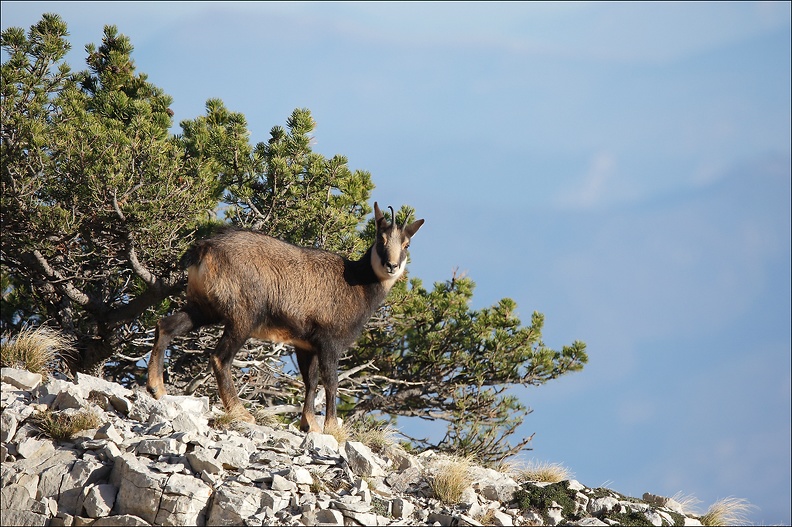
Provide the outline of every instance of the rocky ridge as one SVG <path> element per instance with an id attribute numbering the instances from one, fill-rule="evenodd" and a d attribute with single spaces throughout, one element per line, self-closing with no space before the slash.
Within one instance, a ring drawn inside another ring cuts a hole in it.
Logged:
<path id="1" fill-rule="evenodd" d="M 207 398 L 168 396 L 157 402 L 142 391 L 134 391 L 96 377 L 78 374 L 76 383 L 54 377 L 44 384 L 40 375 L 12 368 L 2 368 L 0 439 L 1 482 L 0 509 L 3 525 L 78 526 L 215 525 L 588 525 L 702 525 L 672 499 L 645 494 L 642 500 L 627 497 L 607 489 L 590 489 L 573 480 L 558 483 L 518 482 L 507 474 L 474 465 L 467 469 L 469 483 L 456 503 L 448 504 L 437 498 L 431 483 L 452 460 L 431 451 L 413 456 L 394 446 L 377 453 L 358 441 L 339 443 L 332 436 L 277 427 L 242 424 L 232 430 L 216 430 L 208 425 L 212 412 Z M 71 414 L 90 407 L 102 422 L 97 427 L 77 434 L 65 443 L 44 438 L 34 420 L 38 413 Z"/>

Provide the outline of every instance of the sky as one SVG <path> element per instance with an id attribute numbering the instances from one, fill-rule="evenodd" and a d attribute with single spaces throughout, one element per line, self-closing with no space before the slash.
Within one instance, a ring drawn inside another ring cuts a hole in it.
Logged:
<path id="1" fill-rule="evenodd" d="M 791 145 L 790 2 L 573 3 L 505 2 L 216 2 L 2 2 L 2 28 L 31 26 L 46 12 L 59 13 L 69 25 L 72 69 L 85 69 L 85 44 L 100 42 L 104 25 L 114 24 L 133 41 L 136 68 L 172 97 L 176 122 L 204 114 L 206 100 L 216 97 L 247 118 L 253 142 L 268 140 L 271 127 L 283 124 L 294 108 L 309 108 L 317 122 L 314 150 L 326 156 L 345 154 L 351 168 L 371 171 L 380 205 L 412 205 L 427 222 L 412 242 L 409 273 L 428 284 L 449 279 L 456 268 L 477 283 L 472 308 L 486 307 L 505 297 L 514 298 L 526 323 L 534 309 L 545 314 L 544 342 L 555 349 L 579 339 L 586 342 L 590 361 L 583 370 L 540 386 L 513 390 L 532 411 L 518 431 L 520 436 L 535 435 L 525 459 L 564 464 L 584 486 L 607 486 L 629 496 L 685 494 L 700 499 L 700 512 L 719 498 L 739 497 L 756 506 L 747 517 L 757 525 L 790 524 L 792 418 L 791 399 Z"/>

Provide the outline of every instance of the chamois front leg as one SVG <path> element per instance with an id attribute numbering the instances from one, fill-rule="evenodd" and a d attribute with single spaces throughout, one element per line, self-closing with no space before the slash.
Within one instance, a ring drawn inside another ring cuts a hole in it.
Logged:
<path id="1" fill-rule="evenodd" d="M 227 413 L 234 415 L 240 419 L 255 424 L 255 418 L 244 408 L 235 388 L 231 372 L 232 363 L 237 353 L 248 338 L 247 334 L 237 331 L 230 322 L 226 327 L 214 353 L 209 357 L 218 387 L 218 392 Z"/>
<path id="2" fill-rule="evenodd" d="M 319 356 L 319 372 L 325 389 L 326 405 L 324 428 L 324 433 L 331 433 L 338 428 L 338 423 L 336 409 L 336 405 L 338 385 L 338 375 L 339 357 L 341 352 L 334 347 L 323 349 Z"/>
<path id="3" fill-rule="evenodd" d="M 300 430 L 304 432 L 322 432 L 315 417 L 315 404 L 316 392 L 319 377 L 318 370 L 318 356 L 316 352 L 307 350 L 297 349 L 296 352 L 298 364 L 303 380 L 305 388 L 305 392 L 304 403 L 301 417 Z"/>

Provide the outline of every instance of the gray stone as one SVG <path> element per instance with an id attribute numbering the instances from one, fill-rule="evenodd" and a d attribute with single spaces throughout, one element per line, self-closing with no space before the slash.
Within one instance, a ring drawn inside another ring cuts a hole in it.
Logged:
<path id="1" fill-rule="evenodd" d="M 84 488 L 101 481 L 106 481 L 112 470 L 112 467 L 88 458 L 80 459 L 76 460 L 67 474 L 63 477 L 57 498 L 59 510 L 66 512 L 70 514 L 79 515 L 84 497 L 83 492 Z"/>
<path id="2" fill-rule="evenodd" d="M 30 494 L 31 498 L 36 499 L 37 493 L 38 485 L 40 478 L 39 474 L 35 474 L 19 473 L 17 479 L 16 484 L 26 488 Z"/>
<path id="3" fill-rule="evenodd" d="M 79 390 L 73 385 L 69 385 L 68 389 L 59 393 L 51 405 L 54 410 L 79 409 L 85 408 L 89 404 L 82 396 Z"/>
<path id="4" fill-rule="evenodd" d="M 123 438 L 116 429 L 112 423 L 107 423 L 99 428 L 94 436 L 95 439 L 108 439 L 119 445 L 123 440 Z"/>
<path id="5" fill-rule="evenodd" d="M 194 472 L 199 473 L 205 471 L 210 474 L 217 474 L 223 472 L 223 464 L 216 459 L 219 450 L 208 448 L 198 447 L 192 452 L 186 454 L 186 457 L 190 464 Z"/>
<path id="6" fill-rule="evenodd" d="M 590 500 L 588 507 L 588 512 L 594 515 L 598 515 L 602 513 L 610 511 L 619 504 L 618 500 L 612 497 L 604 497 Z"/>
<path id="7" fill-rule="evenodd" d="M 151 524 L 136 516 L 127 514 L 116 515 L 98 519 L 91 523 L 91 527 L 146 527 L 151 525 Z"/>
<path id="8" fill-rule="evenodd" d="M 263 490 L 262 493 L 262 502 L 261 500 L 262 507 L 266 507 L 270 508 L 273 514 L 278 512 L 289 506 L 289 499 L 278 493 L 279 492 Z"/>
<path id="9" fill-rule="evenodd" d="M 174 432 L 190 432 L 202 434 L 206 434 L 210 429 L 208 425 L 208 419 L 205 418 L 190 412 L 184 412 L 175 417 L 171 422 Z"/>
<path id="10" fill-rule="evenodd" d="M 343 496 L 339 499 L 331 501 L 332 507 L 342 511 L 345 515 L 349 512 L 366 513 L 371 510 L 371 505 L 362 502 L 359 497 L 353 496 Z M 352 498 L 358 498 L 358 501 L 353 501 Z"/>
<path id="11" fill-rule="evenodd" d="M 410 468 L 415 468 L 422 469 L 423 467 L 419 460 L 415 457 L 409 454 L 399 447 L 392 447 L 387 450 L 387 456 L 394 464 L 397 471 L 404 471 Z"/>
<path id="12" fill-rule="evenodd" d="M 647 519 L 652 525 L 660 527 L 660 526 L 664 525 L 662 516 L 656 511 L 648 510 L 643 513 Z"/>
<path id="13" fill-rule="evenodd" d="M 221 463 L 224 468 L 229 469 L 239 469 L 247 467 L 249 465 L 250 455 L 249 451 L 242 447 L 228 444 L 222 444 L 216 458 L 217 462 Z"/>
<path id="14" fill-rule="evenodd" d="M 499 526 L 514 526 L 513 518 L 508 514 L 499 510 L 494 510 L 492 514 L 492 525 Z"/>
<path id="15" fill-rule="evenodd" d="M 4 510 L 2 513 L 2 526 L 19 526 L 32 527 L 45 526 L 48 519 L 46 515 L 35 513 L 30 511 L 20 510 Z"/>
<path id="16" fill-rule="evenodd" d="M 7 367 L 2 367 L 0 370 L 0 380 L 4 383 L 10 384 L 22 390 L 31 391 L 38 387 L 42 380 L 42 375 L 37 373 L 33 373 L 23 369 Z"/>
<path id="17" fill-rule="evenodd" d="M 179 412 L 190 412 L 194 414 L 202 415 L 208 413 L 210 408 L 208 396 L 197 397 L 189 396 L 166 395 L 161 398 L 162 402 L 173 407 Z"/>
<path id="18" fill-rule="evenodd" d="M 441 526 L 450 526 L 454 520 L 454 518 L 452 515 L 441 512 L 432 512 L 428 514 L 427 524 L 433 524 L 437 523 Z"/>
<path id="19" fill-rule="evenodd" d="M 592 516 L 588 516 L 574 523 L 574 525 L 588 527 L 607 527 L 608 524 L 597 518 Z"/>
<path id="20" fill-rule="evenodd" d="M 383 477 L 386 475 L 375 458 L 369 447 L 360 442 L 354 441 L 347 441 L 345 444 L 345 451 L 350 468 L 354 473 L 360 476 L 372 477 Z"/>
<path id="21" fill-rule="evenodd" d="M 15 435 L 17 428 L 17 419 L 14 414 L 6 409 L 0 415 L 0 442 L 7 442 Z"/>
<path id="22" fill-rule="evenodd" d="M 148 439 L 140 441 L 135 451 L 139 454 L 162 456 L 160 455 L 180 455 L 186 452 L 187 446 L 183 443 L 174 439 L 169 438 L 167 439 Z"/>
<path id="23" fill-rule="evenodd" d="M 292 467 L 286 477 L 291 481 L 298 485 L 311 485 L 314 481 L 310 471 L 302 467 Z"/>
<path id="24" fill-rule="evenodd" d="M 0 491 L 0 509 L 4 511 L 9 510 L 29 510 L 33 501 L 35 496 L 31 495 L 28 488 L 17 484 L 11 484 L 3 487 Z"/>
<path id="25" fill-rule="evenodd" d="M 273 477 L 272 486 L 272 490 L 287 492 L 297 491 L 297 487 L 295 483 L 276 473 Z"/>
<path id="26" fill-rule="evenodd" d="M 150 523 L 154 523 L 157 516 L 159 505 L 168 476 L 163 474 L 157 474 L 144 465 L 132 453 L 125 453 L 116 458 L 111 475 L 110 482 L 119 488 L 116 500 L 115 511 L 121 514 L 128 514 L 136 516 Z"/>
<path id="27" fill-rule="evenodd" d="M 398 474 L 392 473 L 386 477 L 385 481 L 391 488 L 393 492 L 398 494 L 405 492 L 410 486 L 419 483 L 423 477 L 421 469 L 415 467 L 411 467 Z"/>
<path id="28" fill-rule="evenodd" d="M 304 450 L 314 449 L 322 453 L 326 453 L 326 451 L 331 451 L 328 453 L 337 453 L 339 450 L 339 445 L 334 436 L 317 432 L 309 432 L 301 444 L 299 449 Z"/>
<path id="29" fill-rule="evenodd" d="M 88 490 L 86 496 L 83 501 L 83 506 L 87 515 L 92 518 L 97 518 L 109 515 L 115 502 L 118 490 L 113 484 L 101 484 L 92 486 Z"/>
<path id="30" fill-rule="evenodd" d="M 396 498 L 391 501 L 392 511 L 393 516 L 397 518 L 407 519 L 411 517 L 415 509 L 415 507 L 411 502 L 406 500 L 403 498 Z"/>
<path id="31" fill-rule="evenodd" d="M 323 509 L 316 512 L 315 519 L 318 525 L 333 525 L 344 526 L 344 517 L 340 511 L 329 509 Z"/>
<path id="32" fill-rule="evenodd" d="M 213 490 L 205 483 L 196 477 L 179 474 L 173 474 L 167 479 L 154 523 L 161 525 L 181 525 L 185 526 L 205 524 L 205 520 L 210 498 Z"/>
<path id="33" fill-rule="evenodd" d="M 558 525 L 563 524 L 564 520 L 562 512 L 562 507 L 558 506 L 552 506 L 547 509 L 546 514 L 548 518 L 548 525 Z M 554 501 L 552 505 L 557 505 Z"/>
<path id="34" fill-rule="evenodd" d="M 519 487 L 518 485 L 507 482 L 502 483 L 494 482 L 490 482 L 481 488 L 481 495 L 487 499 L 504 503 L 511 501 L 515 492 Z"/>
<path id="35" fill-rule="evenodd" d="M 110 382 L 100 378 L 80 373 L 77 373 L 77 385 L 80 389 L 85 399 L 90 398 L 92 394 L 98 393 L 107 398 L 112 406 L 121 414 L 126 415 L 130 412 L 133 406 L 131 399 L 135 393 L 131 390 L 123 387 L 116 383 Z"/>
<path id="36" fill-rule="evenodd" d="M 60 379 L 50 377 L 46 383 L 42 384 L 31 393 L 31 394 L 39 404 L 44 404 L 48 406 L 52 405 L 53 402 L 58 394 L 73 388 L 74 387 L 73 383 Z"/>
<path id="37" fill-rule="evenodd" d="M 55 449 L 51 440 L 37 439 L 30 437 L 25 439 L 17 444 L 17 451 L 18 455 L 28 459 L 38 459 L 53 453 Z"/>
<path id="38" fill-rule="evenodd" d="M 244 487 L 223 485 L 215 491 L 207 521 L 207 525 L 218 526 L 232 526 L 243 525 L 245 519 L 253 516 L 261 509 L 263 490 L 253 487 Z"/>

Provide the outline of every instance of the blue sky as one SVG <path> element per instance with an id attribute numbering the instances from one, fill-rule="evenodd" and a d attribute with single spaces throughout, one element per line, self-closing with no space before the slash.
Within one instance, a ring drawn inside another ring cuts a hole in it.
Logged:
<path id="1" fill-rule="evenodd" d="M 527 457 L 566 464 L 586 486 L 607 485 L 628 495 L 685 493 L 701 499 L 701 510 L 720 497 L 739 496 L 756 505 L 750 520 L 763 524 L 790 523 L 791 364 L 790 164 L 790 2 L 579 3 L 153 2 L 141 3 L 3 2 L 2 27 L 29 27 L 45 12 L 58 12 L 69 25 L 73 50 L 67 59 L 76 70 L 85 67 L 84 44 L 100 41 L 104 24 L 114 24 L 132 40 L 137 68 L 173 97 L 176 122 L 203 114 L 205 101 L 215 96 L 247 117 L 253 141 L 261 141 L 297 107 L 309 107 L 318 123 L 315 150 L 325 155 L 346 154 L 352 167 L 371 171 L 379 203 L 414 206 L 427 223 L 413 242 L 410 272 L 427 283 L 448 279 L 457 267 L 477 282 L 474 308 L 487 306 L 506 296 L 516 299 L 525 322 L 534 309 L 546 314 L 545 343 L 556 348 L 578 339 L 587 342 L 590 362 L 584 370 L 537 388 L 515 390 L 533 411 L 519 431 L 524 436 L 537 432 Z"/>

